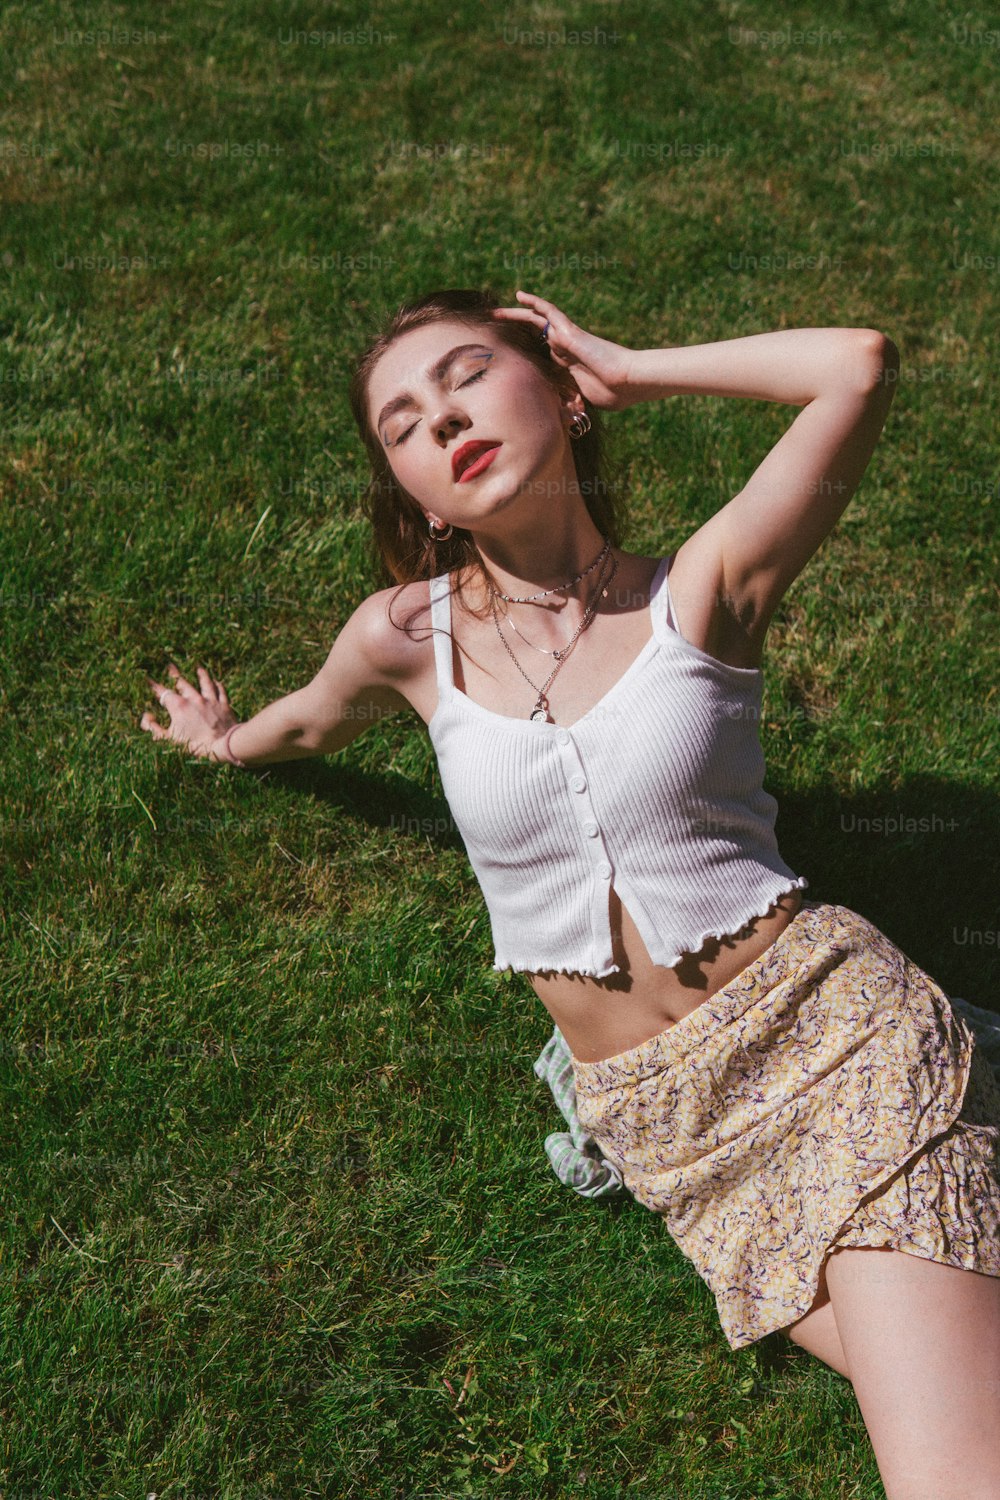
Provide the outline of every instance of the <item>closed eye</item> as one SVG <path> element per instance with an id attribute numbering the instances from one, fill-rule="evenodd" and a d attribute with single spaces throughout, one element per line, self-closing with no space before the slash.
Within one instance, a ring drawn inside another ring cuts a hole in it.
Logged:
<path id="1" fill-rule="evenodd" d="M 398 446 L 405 442 L 410 433 L 414 430 L 415 423 L 395 440 L 387 441 L 386 446 Z M 460 388 L 473 382 L 481 378 L 487 373 L 488 365 L 481 370 L 474 374 L 464 381 L 460 383 Z"/>

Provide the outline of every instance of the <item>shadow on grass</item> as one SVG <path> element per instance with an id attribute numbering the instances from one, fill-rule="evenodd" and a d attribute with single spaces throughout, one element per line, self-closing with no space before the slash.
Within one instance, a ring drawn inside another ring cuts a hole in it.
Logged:
<path id="1" fill-rule="evenodd" d="M 809 877 L 811 897 L 851 907 L 870 920 L 948 993 L 1000 1012 L 1000 913 L 997 902 L 997 845 L 1000 828 L 1000 796 L 992 789 L 971 787 L 932 776 L 914 776 L 895 788 L 886 783 L 848 796 L 821 786 L 804 793 L 779 794 L 778 841 L 786 862 Z"/>

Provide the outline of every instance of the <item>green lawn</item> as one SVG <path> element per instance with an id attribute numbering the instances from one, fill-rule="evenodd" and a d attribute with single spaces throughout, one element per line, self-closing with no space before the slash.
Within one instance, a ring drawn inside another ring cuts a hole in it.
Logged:
<path id="1" fill-rule="evenodd" d="M 5 111 L 0 137 L 2 930 L 3 1221 L 0 1233 L 0 1497 L 263 1500 L 275 1497 L 634 1496 L 649 1500 L 866 1500 L 884 1493 L 850 1385 L 778 1336 L 734 1354 L 723 1339 L 711 1295 L 653 1215 L 632 1201 L 587 1203 L 555 1181 L 542 1142 L 562 1121 L 530 1067 L 552 1027 L 526 981 L 493 973 L 488 919 L 416 716 L 381 721 L 338 756 L 246 773 L 197 761 L 140 731 L 149 674 L 206 662 L 244 718 L 310 679 L 356 604 L 380 582 L 359 504 L 365 473 L 345 394 L 352 356 L 396 304 L 438 286 L 522 287 L 553 299 L 582 325 L 632 346 L 701 343 L 784 327 L 842 324 L 883 328 L 901 349 L 900 389 L 858 497 L 783 603 L 767 640 L 764 739 L 783 855 L 818 896 L 860 909 L 952 993 L 990 1007 L 997 999 L 997 482 L 993 382 L 997 317 L 996 47 L 985 12 L 845 0 L 778 19 L 760 6 L 600 3 L 493 11 L 484 5 L 176 4 L 157 7 L 8 5 L 0 22 Z M 796 413 L 768 403 L 674 397 L 608 418 L 611 446 L 630 495 L 629 549 L 670 551 L 737 491 Z"/>

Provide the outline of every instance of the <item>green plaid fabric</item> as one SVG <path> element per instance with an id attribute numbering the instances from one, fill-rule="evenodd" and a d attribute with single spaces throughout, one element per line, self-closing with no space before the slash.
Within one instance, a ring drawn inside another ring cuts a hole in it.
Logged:
<path id="1" fill-rule="evenodd" d="M 595 1140 L 581 1126 L 576 1109 L 576 1094 L 570 1049 L 557 1026 L 552 1036 L 533 1065 L 536 1076 L 549 1085 L 556 1103 L 569 1127 L 568 1131 L 550 1133 L 545 1139 L 545 1149 L 553 1170 L 560 1181 L 584 1197 L 595 1198 L 626 1191 L 618 1168 L 603 1157 Z"/>
<path id="2" fill-rule="evenodd" d="M 991 1011 L 974 1005 L 965 1000 L 949 997 L 951 1005 L 956 1014 L 966 1022 L 975 1035 L 977 1047 L 986 1057 L 999 1081 L 1000 1079 L 1000 1017 Z"/>
<path id="3" fill-rule="evenodd" d="M 577 1115 L 575 1083 L 570 1050 L 559 1029 L 555 1027 L 552 1036 L 533 1065 L 536 1076 L 548 1085 L 559 1109 L 569 1127 L 568 1131 L 549 1133 L 544 1143 L 551 1166 L 560 1182 L 584 1197 L 597 1198 L 627 1191 L 618 1168 L 604 1158 L 595 1139 L 584 1130 Z M 965 1000 L 949 997 L 953 1010 L 969 1027 L 999 1080 L 1000 1076 L 1000 1016 Z"/>

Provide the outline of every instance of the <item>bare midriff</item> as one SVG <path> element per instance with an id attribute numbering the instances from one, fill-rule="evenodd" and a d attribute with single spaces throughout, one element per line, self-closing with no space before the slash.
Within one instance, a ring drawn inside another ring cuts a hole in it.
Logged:
<path id="1" fill-rule="evenodd" d="M 672 1027 L 724 987 L 765 952 L 801 909 L 803 892 L 797 887 L 776 900 L 765 915 L 754 919 L 732 936 L 709 940 L 697 954 L 685 954 L 680 964 L 670 970 L 654 964 L 627 909 L 612 890 L 612 932 L 614 955 L 621 971 L 602 978 L 557 972 L 529 973 L 527 977 L 578 1061 L 591 1062 L 613 1057 Z"/>

